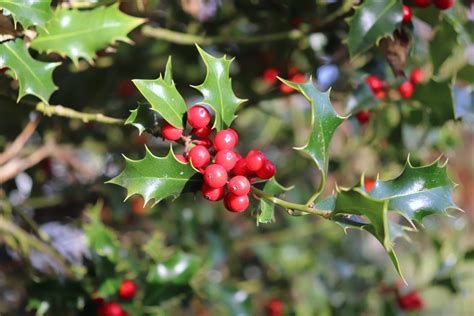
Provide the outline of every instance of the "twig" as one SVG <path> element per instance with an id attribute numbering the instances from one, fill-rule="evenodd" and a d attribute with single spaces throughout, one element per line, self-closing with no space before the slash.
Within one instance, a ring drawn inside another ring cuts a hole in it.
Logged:
<path id="1" fill-rule="evenodd" d="M 49 156 L 53 153 L 56 147 L 53 143 L 48 143 L 32 153 L 32 154 L 24 158 L 19 158 L 11 160 L 7 163 L 0 167 L 0 184 L 6 181 L 15 177 L 19 173 L 37 164 L 44 159 Z"/>
<path id="2" fill-rule="evenodd" d="M 36 129 L 40 121 L 41 117 L 37 116 L 36 118 L 28 123 L 23 130 L 17 137 L 11 145 L 7 146 L 3 153 L 0 154 L 0 165 L 2 165 L 13 157 L 18 154 L 18 153 L 29 139 Z"/>
<path id="3" fill-rule="evenodd" d="M 81 112 L 65 107 L 61 105 L 50 105 L 40 102 L 35 105 L 35 109 L 40 112 L 41 112 L 47 116 L 55 115 L 74 119 L 78 119 L 86 123 L 93 121 L 108 124 L 114 124 L 123 125 L 126 120 L 106 116 L 100 113 L 85 113 Z"/>
<path id="4" fill-rule="evenodd" d="M 56 260 L 60 264 L 64 271 L 68 275 L 72 275 L 73 273 L 72 269 L 69 267 L 67 262 L 64 257 L 60 254 L 53 248 L 42 242 L 32 235 L 29 234 L 25 231 L 13 223 L 14 222 L 9 221 L 2 216 L 0 216 L 0 231 L 10 235 L 24 244 L 26 243 L 37 250 L 50 256 Z"/>

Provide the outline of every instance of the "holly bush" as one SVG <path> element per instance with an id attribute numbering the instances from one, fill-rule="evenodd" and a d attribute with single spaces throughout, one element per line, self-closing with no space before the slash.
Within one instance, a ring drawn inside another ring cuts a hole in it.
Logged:
<path id="1" fill-rule="evenodd" d="M 5 315 L 88 315 L 111 316 L 140 315 L 472 315 L 474 292 L 474 245 L 472 238 L 474 169 L 472 164 L 474 103 L 473 5 L 469 1 L 453 0 L 234 1 L 200 0 L 174 1 L 144 0 L 0 0 L 0 112 L 0 208 L 0 314 Z"/>

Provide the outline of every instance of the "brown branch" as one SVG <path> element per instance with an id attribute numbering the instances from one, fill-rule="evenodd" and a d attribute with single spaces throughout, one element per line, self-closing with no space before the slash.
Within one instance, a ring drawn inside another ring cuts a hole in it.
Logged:
<path id="1" fill-rule="evenodd" d="M 42 117 L 38 116 L 36 118 L 28 123 L 23 130 L 17 137 L 12 144 L 8 145 L 4 151 L 4 152 L 0 154 L 0 166 L 6 162 L 14 157 L 22 149 L 25 144 L 29 139 L 36 129 Z"/>

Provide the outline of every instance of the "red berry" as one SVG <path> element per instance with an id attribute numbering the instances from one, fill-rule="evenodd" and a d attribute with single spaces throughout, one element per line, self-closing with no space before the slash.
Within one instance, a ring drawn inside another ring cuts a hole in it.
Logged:
<path id="1" fill-rule="evenodd" d="M 406 5 L 403 5 L 403 23 L 405 23 L 405 24 L 410 22 L 412 17 L 412 12 L 411 8 Z"/>
<path id="2" fill-rule="evenodd" d="M 181 162 L 184 163 L 188 163 L 188 161 L 184 155 L 178 154 L 174 156 L 176 157 L 176 159 Z"/>
<path id="3" fill-rule="evenodd" d="M 203 183 L 203 184 L 200 190 L 204 198 L 205 198 L 211 201 L 216 201 L 220 200 L 224 197 L 225 191 L 225 187 L 214 188 L 210 187 L 207 183 Z"/>
<path id="4" fill-rule="evenodd" d="M 210 187 L 214 188 L 218 188 L 222 187 L 227 183 L 228 175 L 224 167 L 220 165 L 216 164 L 211 164 L 205 169 L 204 176 L 204 180 Z"/>
<path id="5" fill-rule="evenodd" d="M 371 115 L 369 111 L 361 111 L 356 114 L 356 117 L 358 121 L 360 124 L 364 124 L 368 122 L 370 119 L 370 118 Z"/>
<path id="6" fill-rule="evenodd" d="M 215 135 L 214 140 L 214 146 L 218 151 L 226 149 L 232 150 L 238 143 L 238 138 L 237 133 L 233 130 L 229 128 L 229 129 L 224 130 L 220 131 Z"/>
<path id="7" fill-rule="evenodd" d="M 107 302 L 102 305 L 97 311 L 97 315 L 100 316 L 122 316 L 123 311 L 121 307 L 118 303 L 114 302 Z"/>
<path id="8" fill-rule="evenodd" d="M 216 153 L 214 162 L 224 167 L 226 171 L 229 171 L 234 168 L 235 164 L 237 163 L 238 159 L 237 155 L 231 150 L 224 149 L 226 150 L 221 150 Z"/>
<path id="9" fill-rule="evenodd" d="M 0 68 L 0 74 L 3 73 L 5 73 L 8 69 L 8 67 L 2 67 L 4 68 Z"/>
<path id="10" fill-rule="evenodd" d="M 251 150 L 247 155 L 245 159 L 247 164 L 247 168 L 251 171 L 256 171 L 262 168 L 264 164 L 266 159 L 265 155 L 261 152 L 256 150 Z"/>
<path id="11" fill-rule="evenodd" d="M 201 145 L 200 145 L 193 147 L 189 152 L 188 156 L 189 160 L 195 168 L 199 168 L 204 166 L 208 164 L 210 161 L 211 156 L 207 148 Z"/>
<path id="12" fill-rule="evenodd" d="M 414 91 L 414 87 L 412 83 L 410 81 L 406 81 L 400 85 L 398 91 L 399 89 L 399 92 L 402 97 L 402 98 L 409 99 L 412 95 Z"/>
<path id="13" fill-rule="evenodd" d="M 376 182 L 372 179 L 368 178 L 364 178 L 364 185 L 366 192 L 370 192 L 373 188 L 374 187 Z"/>
<path id="14" fill-rule="evenodd" d="M 239 213 L 246 210 L 249 204 L 249 200 L 248 195 L 245 195 L 239 196 L 232 193 L 227 193 L 224 199 L 224 202 L 225 206 L 229 211 Z"/>
<path id="15" fill-rule="evenodd" d="M 441 10 L 445 10 L 451 8 L 453 6 L 454 2 L 454 0 L 433 0 L 433 2 L 436 7 Z"/>
<path id="16" fill-rule="evenodd" d="M 191 132 L 191 134 L 193 134 L 200 138 L 205 138 L 209 136 L 212 132 L 212 130 L 209 126 L 205 126 L 201 128 L 193 128 Z"/>
<path id="17" fill-rule="evenodd" d="M 289 81 L 297 83 L 304 83 L 305 81 L 305 76 L 302 74 L 295 74 L 294 76 L 290 77 Z M 280 92 L 285 93 L 289 93 L 293 91 L 294 89 L 291 87 L 283 83 L 281 83 L 279 88 Z"/>
<path id="18" fill-rule="evenodd" d="M 417 291 L 414 291 L 409 293 L 402 296 L 398 297 L 397 301 L 399 306 L 402 310 L 420 310 L 424 308 L 424 301 Z"/>
<path id="19" fill-rule="evenodd" d="M 210 123 L 211 117 L 209 112 L 205 107 L 201 106 L 197 105 L 199 106 L 194 106 L 189 109 L 187 113 L 187 118 L 188 122 L 192 127 L 197 128 L 201 128 L 205 127 Z"/>
<path id="20" fill-rule="evenodd" d="M 123 280 L 120 285 L 118 294 L 121 299 L 128 300 L 132 299 L 135 295 L 137 290 L 137 286 L 134 281 L 130 280 Z"/>
<path id="21" fill-rule="evenodd" d="M 283 310 L 284 306 L 282 301 L 278 299 L 271 299 L 267 304 L 266 308 L 267 312 L 267 316 L 282 316 L 283 314 Z"/>
<path id="22" fill-rule="evenodd" d="M 208 138 L 203 138 L 205 139 L 198 140 L 194 140 L 193 143 L 197 145 L 201 145 L 207 148 L 211 148 L 213 144 L 211 140 Z"/>
<path id="23" fill-rule="evenodd" d="M 300 73 L 300 69 L 298 67 L 294 66 L 292 67 L 290 67 L 288 71 L 288 75 L 291 76 L 292 76 L 296 75 Z"/>
<path id="24" fill-rule="evenodd" d="M 252 172 L 247 168 L 247 164 L 246 159 L 241 158 L 241 159 L 238 160 L 232 171 L 235 175 L 239 175 L 246 176 L 250 174 Z"/>
<path id="25" fill-rule="evenodd" d="M 129 97 L 131 96 L 136 92 L 134 84 L 130 81 L 128 80 L 123 80 L 118 83 L 117 90 L 117 94 L 122 97 Z"/>
<path id="26" fill-rule="evenodd" d="M 266 159 L 263 166 L 258 170 L 257 171 L 256 173 L 259 178 L 266 180 L 271 178 L 275 175 L 276 171 L 275 165 L 270 161 L 270 160 Z"/>
<path id="27" fill-rule="evenodd" d="M 279 73 L 277 69 L 273 68 L 268 68 L 264 71 L 263 76 L 264 81 L 271 85 L 275 84 L 277 81 L 277 77 Z"/>
<path id="28" fill-rule="evenodd" d="M 425 8 L 431 5 L 431 0 L 415 0 L 413 1 L 416 6 L 421 8 Z"/>
<path id="29" fill-rule="evenodd" d="M 279 87 L 280 92 L 287 94 L 292 92 L 294 89 L 284 83 L 281 83 Z"/>
<path id="30" fill-rule="evenodd" d="M 416 68 L 412 70 L 410 77 L 410 81 L 415 85 L 417 85 L 424 81 L 425 76 L 424 75 L 423 71 L 419 68 Z"/>
<path id="31" fill-rule="evenodd" d="M 384 82 L 376 76 L 372 75 L 369 75 L 366 79 L 366 81 L 369 86 L 373 92 L 381 91 L 384 87 Z"/>
<path id="32" fill-rule="evenodd" d="M 183 134 L 183 129 L 177 128 L 168 123 L 166 123 L 162 126 L 161 130 L 162 136 L 167 140 L 174 141 L 179 139 Z"/>
<path id="33" fill-rule="evenodd" d="M 231 178 L 228 184 L 228 188 L 230 192 L 238 196 L 247 195 L 250 191 L 250 183 L 248 179 L 246 177 L 238 175 Z"/>
<path id="34" fill-rule="evenodd" d="M 379 90 L 381 91 L 376 91 L 374 94 L 375 98 L 380 99 L 382 99 L 386 97 L 387 96 L 387 92 L 383 90 Z"/>

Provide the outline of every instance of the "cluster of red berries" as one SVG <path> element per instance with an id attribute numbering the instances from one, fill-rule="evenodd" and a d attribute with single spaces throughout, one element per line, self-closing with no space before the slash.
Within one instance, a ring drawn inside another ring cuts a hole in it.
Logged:
<path id="1" fill-rule="evenodd" d="M 128 312 L 124 310 L 120 304 L 114 301 L 107 302 L 101 298 L 95 298 L 94 301 L 99 304 L 96 315 L 99 316 L 131 316 Z M 137 291 L 137 286 L 134 281 L 130 280 L 123 280 L 120 285 L 118 292 L 119 298 L 126 301 L 133 299 Z"/>
<path id="2" fill-rule="evenodd" d="M 454 0 L 413 0 L 413 2 L 417 7 L 424 8 L 428 7 L 433 3 L 437 8 L 441 10 L 445 10 L 451 8 L 454 3 Z M 402 20 L 405 24 L 410 22 L 412 17 L 412 12 L 411 8 L 407 5 L 404 4 L 403 7 L 403 20 Z"/>
<path id="3" fill-rule="evenodd" d="M 273 86 L 277 83 L 277 76 L 279 75 L 279 71 L 275 68 L 267 68 L 263 73 L 262 77 L 266 83 Z M 291 67 L 288 72 L 289 80 L 290 81 L 298 83 L 305 83 L 305 76 L 300 72 L 299 68 L 295 67 Z M 283 83 L 280 83 L 279 88 L 280 92 L 286 94 L 290 93 L 295 89 Z"/>
<path id="4" fill-rule="evenodd" d="M 190 135 L 197 138 L 190 141 L 193 147 L 188 151 L 186 146 L 184 155 L 176 155 L 177 159 L 184 163 L 190 162 L 192 166 L 201 172 L 205 179 L 200 191 L 205 198 L 211 201 L 217 201 L 224 198 L 225 207 L 232 212 L 241 212 L 247 209 L 249 202 L 249 194 L 251 187 L 251 182 L 255 181 L 257 177 L 264 180 L 272 178 L 276 170 L 274 165 L 263 153 L 255 149 L 248 152 L 244 158 L 235 150 L 238 140 L 238 134 L 231 128 L 219 131 L 214 136 L 212 141 L 209 137 L 214 132 L 210 126 L 211 114 L 205 107 L 196 104 L 187 111 L 187 122 L 193 128 Z M 161 130 L 164 139 L 174 141 L 183 137 L 184 130 L 165 123 Z M 227 185 L 228 193 L 224 190 Z"/>
<path id="5" fill-rule="evenodd" d="M 425 76 L 422 70 L 418 68 L 412 70 L 410 76 L 410 80 L 405 81 L 398 87 L 398 91 L 401 97 L 405 99 L 410 99 L 414 92 L 415 86 L 424 81 Z M 382 99 L 387 97 L 390 86 L 385 80 L 381 79 L 374 75 L 369 75 L 366 80 L 366 82 L 370 88 L 372 92 L 377 99 Z M 360 124 L 364 124 L 370 120 L 370 112 L 366 111 L 361 111 L 356 114 L 356 117 Z"/>

